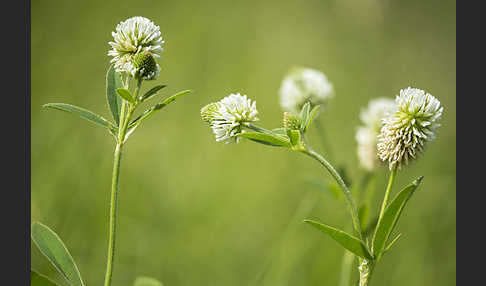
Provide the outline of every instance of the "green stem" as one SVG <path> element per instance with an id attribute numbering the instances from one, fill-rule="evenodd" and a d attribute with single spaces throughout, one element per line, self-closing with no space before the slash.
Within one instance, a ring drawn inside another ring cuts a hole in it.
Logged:
<path id="1" fill-rule="evenodd" d="M 111 193 L 110 208 L 109 231 L 109 237 L 108 252 L 104 286 L 108 286 L 111 285 L 112 274 L 113 270 L 113 265 L 115 250 L 116 221 L 117 215 L 117 201 L 119 181 L 120 165 L 121 160 L 122 150 L 123 143 L 117 143 L 114 154 L 114 161 L 112 177 L 112 184 Z"/>
<path id="2" fill-rule="evenodd" d="M 123 100 L 120 118 L 120 122 L 118 134 L 117 143 L 114 154 L 114 162 L 112 176 L 111 196 L 110 203 L 109 233 L 108 252 L 104 286 L 110 286 L 112 280 L 113 266 L 115 251 L 116 232 L 117 214 L 117 201 L 119 186 L 120 164 L 121 163 L 122 151 L 129 121 L 136 107 L 136 104 L 131 104 Z M 139 79 L 137 83 L 136 91 L 135 93 L 137 99 L 142 83 L 142 79 Z"/>
<path id="3" fill-rule="evenodd" d="M 378 220 L 379 222 L 382 218 L 388 202 L 390 194 L 395 178 L 397 170 L 397 169 L 396 165 L 391 171 L 388 183 L 385 193 L 384 197 L 381 207 Z"/>
<path id="4" fill-rule="evenodd" d="M 362 236 L 360 225 L 357 209 L 351 193 L 340 175 L 330 163 L 322 156 L 307 146 L 302 152 L 313 158 L 323 165 L 328 171 L 336 181 L 342 190 L 352 218 L 354 230 L 361 240 Z"/>

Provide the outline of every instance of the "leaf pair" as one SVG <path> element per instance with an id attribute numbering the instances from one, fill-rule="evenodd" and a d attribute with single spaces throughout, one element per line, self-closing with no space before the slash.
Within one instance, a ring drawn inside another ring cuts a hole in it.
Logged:
<path id="1" fill-rule="evenodd" d="M 315 117 L 318 113 L 320 106 L 321 105 L 315 105 L 311 110 L 311 106 L 309 102 L 306 102 L 303 107 L 300 114 L 302 122 L 301 125 L 301 131 L 305 133 L 308 129 L 313 121 Z"/>
<path id="2" fill-rule="evenodd" d="M 68 250 L 62 241 L 56 233 L 46 226 L 38 222 L 34 222 L 31 227 L 31 236 L 33 241 L 41 252 L 52 264 L 68 283 L 73 286 L 84 286 L 80 273 L 77 266 Z M 44 276 L 39 274 L 36 272 L 31 270 L 31 286 L 46 286 L 57 285 L 55 283 Z"/>
<path id="3" fill-rule="evenodd" d="M 360 239 L 343 231 L 327 225 L 311 220 L 303 220 L 307 223 L 324 233 L 328 235 L 345 248 L 360 257 L 368 259 L 378 259 L 394 245 L 402 235 L 400 234 L 396 236 L 386 247 L 386 243 L 389 239 L 392 232 L 395 227 L 402 212 L 408 201 L 424 177 L 420 177 L 412 183 L 399 192 L 385 210 L 383 217 L 378 221 L 372 243 L 372 251 L 370 251 L 364 242 Z"/>

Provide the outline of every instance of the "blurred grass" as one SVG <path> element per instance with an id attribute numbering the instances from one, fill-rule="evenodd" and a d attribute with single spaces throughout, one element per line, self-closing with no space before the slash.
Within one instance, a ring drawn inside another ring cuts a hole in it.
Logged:
<path id="1" fill-rule="evenodd" d="M 279 127 L 281 118 L 277 92 L 282 78 L 291 66 L 302 65 L 322 70 L 334 84 L 336 96 L 320 119 L 325 127 L 335 160 L 347 167 L 352 178 L 359 178 L 354 135 L 360 109 L 372 98 L 380 96 L 394 97 L 400 89 L 410 85 L 424 89 L 438 98 L 445 108 L 440 134 L 419 161 L 400 173 L 396 186 L 402 186 L 422 174 L 425 179 L 403 215 L 398 229 L 405 235 L 376 269 L 372 285 L 455 285 L 456 196 L 456 36 L 455 1 L 316 1 L 61 1 L 32 1 L 32 203 L 32 218 L 50 226 L 61 236 L 75 258 L 88 285 L 99 285 L 103 282 L 106 253 L 110 177 L 112 165 L 113 140 L 104 130 L 65 113 L 41 109 L 41 105 L 48 102 L 66 102 L 84 107 L 109 117 L 105 96 L 104 76 L 109 64 L 107 53 L 112 29 L 122 20 L 135 15 L 147 16 L 160 26 L 165 41 L 161 77 L 144 88 L 163 83 L 170 85 L 163 93 L 167 95 L 183 89 L 193 89 L 194 93 L 181 99 L 146 122 L 130 139 L 123 158 L 119 208 L 119 227 L 113 285 L 130 285 L 137 275 L 155 276 L 167 285 L 250 285 L 265 266 L 269 265 L 267 274 L 258 285 L 337 285 L 343 251 L 337 244 L 299 221 L 305 218 L 315 218 L 333 225 L 346 227 L 350 220 L 343 207 L 328 194 L 316 191 L 301 182 L 307 176 L 327 176 L 318 164 L 301 155 L 248 142 L 227 146 L 216 144 L 209 129 L 199 118 L 199 107 L 234 92 L 241 92 L 256 100 L 263 127 Z M 55 276 L 54 268 L 32 246 L 32 267 L 49 276 Z M 383 169 L 377 182 L 384 189 L 387 174 Z M 318 134 L 311 130 L 311 141 L 318 148 Z M 304 197 L 304 209 L 313 209 L 308 213 L 296 211 Z M 375 212 L 384 192 L 377 190 Z M 287 224 L 293 219 L 292 229 L 283 237 Z"/>

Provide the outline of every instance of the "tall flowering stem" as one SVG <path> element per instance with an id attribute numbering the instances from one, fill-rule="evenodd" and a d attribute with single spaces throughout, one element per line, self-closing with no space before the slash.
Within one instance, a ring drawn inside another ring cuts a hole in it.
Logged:
<path id="1" fill-rule="evenodd" d="M 118 131 L 117 142 L 114 153 L 114 160 L 112 176 L 112 181 L 110 201 L 109 235 L 108 251 L 104 286 L 108 286 L 111 285 L 115 252 L 116 231 L 117 217 L 117 203 L 119 184 L 120 167 L 123 147 L 125 142 L 128 126 L 132 115 L 136 107 L 137 103 L 134 104 L 124 101 L 122 106 L 119 130 Z M 142 78 L 138 78 L 137 85 L 135 91 L 135 98 L 138 98 L 143 80 Z"/>

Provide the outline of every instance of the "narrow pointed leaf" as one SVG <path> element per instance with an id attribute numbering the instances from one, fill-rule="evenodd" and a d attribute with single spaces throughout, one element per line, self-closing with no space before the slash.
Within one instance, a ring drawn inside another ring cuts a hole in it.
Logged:
<path id="1" fill-rule="evenodd" d="M 310 104 L 311 103 L 307 102 L 303 105 L 300 116 L 303 123 L 307 122 L 309 115 L 310 108 Z M 304 124 L 302 125 L 305 126 Z"/>
<path id="2" fill-rule="evenodd" d="M 141 277 L 137 277 L 134 283 L 134 286 L 163 286 L 163 283 L 154 278 L 143 276 L 139 276 Z"/>
<path id="3" fill-rule="evenodd" d="M 132 96 L 131 94 L 127 89 L 123 88 L 120 88 L 116 89 L 117 94 L 124 99 L 129 102 L 133 104 L 135 104 L 135 100 Z"/>
<path id="4" fill-rule="evenodd" d="M 373 259 L 365 244 L 359 239 L 341 230 L 335 228 L 315 221 L 309 220 L 303 220 L 307 223 L 324 233 L 328 235 L 332 238 L 342 246 L 356 255 L 363 258 L 369 259 Z"/>
<path id="5" fill-rule="evenodd" d="M 318 113 L 320 106 L 321 105 L 316 105 L 310 112 L 309 116 L 307 117 L 305 122 L 302 125 L 304 129 L 302 130 L 305 132 L 306 132 L 314 119 Z"/>
<path id="6" fill-rule="evenodd" d="M 122 101 L 116 93 L 116 89 L 124 87 L 123 85 L 120 74 L 116 72 L 113 65 L 111 65 L 107 72 L 106 79 L 106 96 L 108 105 L 117 127 L 119 124 L 119 120 L 121 109 L 121 105 Z"/>
<path id="7" fill-rule="evenodd" d="M 395 226 L 396 225 L 401 214 L 408 201 L 413 194 L 416 189 L 419 185 L 423 177 L 420 177 L 412 183 L 399 192 L 386 208 L 382 219 L 378 221 L 373 239 L 373 245 L 372 249 L 376 257 L 379 257 L 384 248 L 387 241 Z"/>
<path id="8" fill-rule="evenodd" d="M 264 144 L 278 146 L 287 147 L 291 147 L 290 142 L 289 140 L 283 137 L 266 133 L 252 132 L 245 132 L 237 135 L 239 137 L 241 137 L 254 140 Z"/>
<path id="9" fill-rule="evenodd" d="M 383 253 L 388 252 L 391 248 L 399 239 L 400 237 L 401 239 L 402 233 L 399 233 L 385 248 L 383 252 Z"/>
<path id="10" fill-rule="evenodd" d="M 80 273 L 70 253 L 58 235 L 46 226 L 38 222 L 34 222 L 31 227 L 31 236 L 33 241 L 42 253 L 54 266 L 63 277 L 73 286 L 84 286 Z"/>
<path id="11" fill-rule="evenodd" d="M 36 271 L 31 269 L 30 274 L 30 285 L 33 286 L 59 286 L 59 285 L 44 275 L 40 274 Z"/>
<path id="12" fill-rule="evenodd" d="M 287 132 L 286 128 L 277 128 L 270 130 L 273 131 L 271 132 L 277 135 L 284 136 L 288 135 L 287 134 Z"/>
<path id="13" fill-rule="evenodd" d="M 132 128 L 139 124 L 143 121 L 147 119 L 149 117 L 156 111 L 161 109 L 174 101 L 178 98 L 184 95 L 188 94 L 192 92 L 191 90 L 185 90 L 171 96 L 163 101 L 153 106 L 145 111 L 135 119 L 131 121 L 130 125 L 129 123 L 129 128 Z"/>
<path id="14" fill-rule="evenodd" d="M 144 101 L 149 99 L 155 96 L 159 90 L 160 90 L 166 87 L 168 85 L 158 85 L 154 87 L 147 92 L 141 97 L 141 101 Z"/>
<path id="15" fill-rule="evenodd" d="M 107 128 L 111 130 L 116 129 L 113 124 L 101 116 L 90 111 L 86 109 L 72 105 L 63 103 L 49 103 L 42 106 L 48 108 L 59 110 L 71 113 L 76 115 L 91 122 Z"/>

